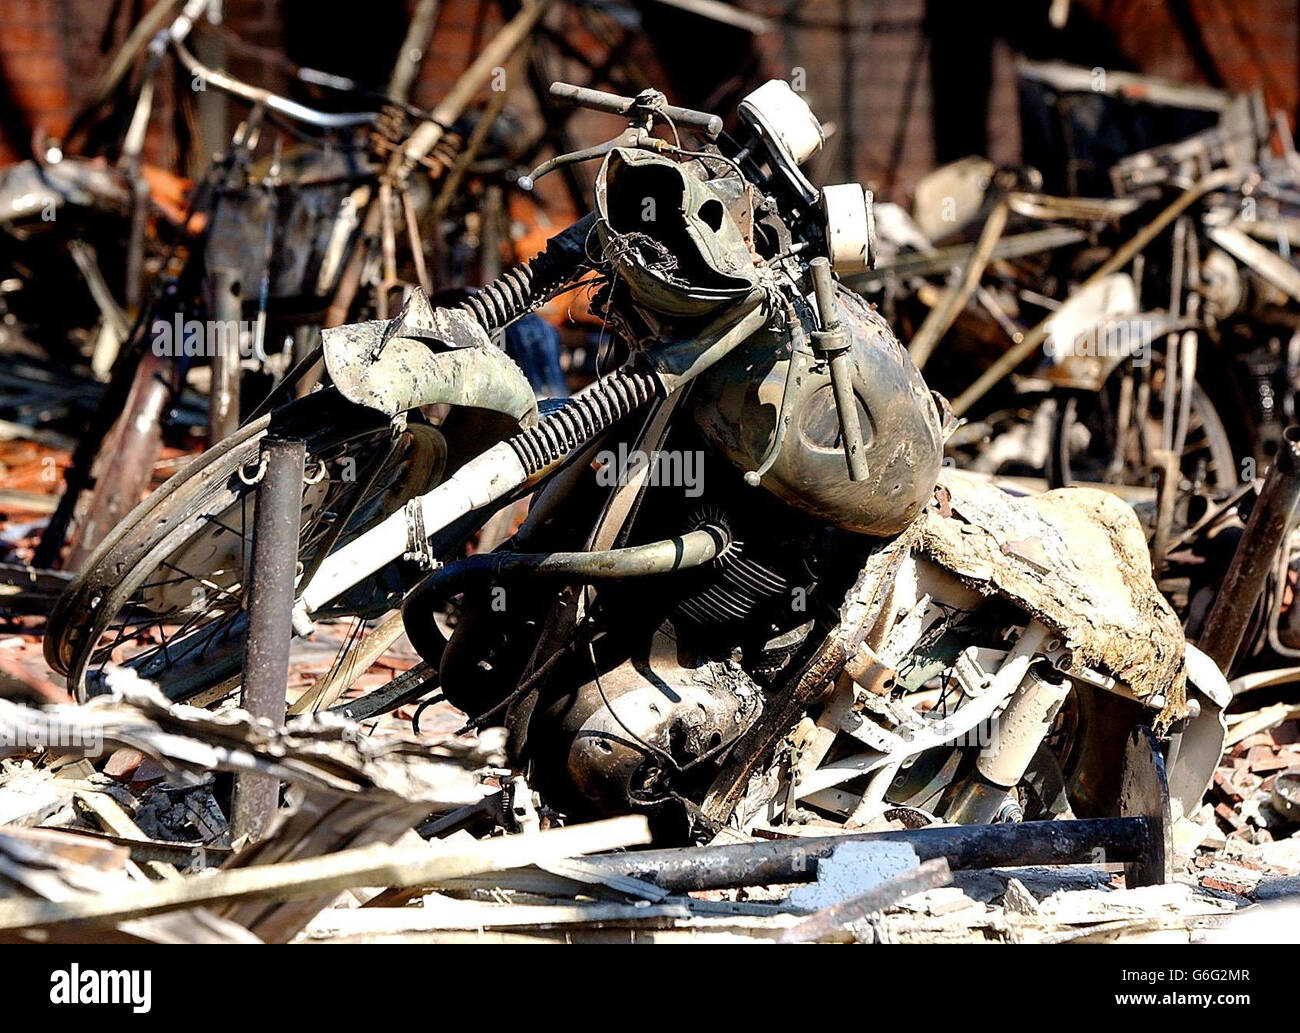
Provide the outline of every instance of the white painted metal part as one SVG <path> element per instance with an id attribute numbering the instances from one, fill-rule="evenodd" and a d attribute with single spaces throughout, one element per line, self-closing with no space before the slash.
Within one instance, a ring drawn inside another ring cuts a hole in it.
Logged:
<path id="1" fill-rule="evenodd" d="M 449 479 L 418 499 L 422 515 L 424 536 L 429 537 L 466 514 L 503 496 L 526 481 L 527 474 L 515 453 L 506 442 L 502 442 L 467 463 Z M 403 508 L 327 557 L 302 593 L 297 607 L 296 624 L 340 594 L 405 553 L 410 540 L 407 511 Z"/>
<path id="2" fill-rule="evenodd" d="M 826 228 L 829 259 L 836 273 L 843 276 L 864 271 L 870 267 L 874 232 L 871 194 L 858 183 L 825 186 L 821 192 L 821 202 Z"/>
<path id="3" fill-rule="evenodd" d="M 797 165 L 801 165 L 821 150 L 824 139 L 820 123 L 807 104 L 785 80 L 773 79 L 748 94 L 740 104 L 740 112 L 759 124 L 766 133 L 786 150 Z"/>

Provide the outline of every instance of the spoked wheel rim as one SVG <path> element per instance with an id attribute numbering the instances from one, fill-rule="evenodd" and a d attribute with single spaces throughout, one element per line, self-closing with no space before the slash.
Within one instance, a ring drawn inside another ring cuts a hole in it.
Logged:
<path id="1" fill-rule="evenodd" d="M 234 683 L 242 662 L 246 622 L 244 595 L 250 552 L 258 451 L 265 424 L 204 467 L 183 473 L 163 488 L 170 496 L 141 507 L 129 522 L 133 525 L 84 577 L 90 588 L 69 593 L 62 608 L 78 608 L 81 620 L 62 618 L 77 640 L 55 651 L 67 658 L 67 674 L 81 699 L 102 690 L 106 665 L 124 666 L 158 685 L 172 699 L 189 699 L 199 692 Z M 335 548 L 383 519 L 438 481 L 446 457 L 445 443 L 437 429 L 413 422 L 394 438 L 387 421 L 377 414 L 355 409 L 366 417 L 352 426 L 339 421 L 309 436 L 298 561 L 300 575 L 327 545 Z M 338 599 L 322 618 L 386 609 L 394 588 L 390 571 L 380 573 Z M 335 536 L 332 528 L 351 511 L 344 530 Z M 103 583 L 117 572 L 116 584 Z"/>
<path id="2" fill-rule="evenodd" d="M 1091 483 L 1155 488 L 1156 470 L 1152 456 L 1161 443 L 1161 425 L 1157 408 L 1159 391 L 1151 391 L 1151 408 L 1139 418 L 1135 410 L 1122 442 L 1117 424 L 1121 407 L 1117 382 L 1113 379 L 1096 396 L 1072 397 L 1063 405 L 1052 454 L 1057 467 L 1053 480 L 1061 486 Z M 1178 458 L 1182 481 L 1181 496 L 1197 492 L 1214 493 L 1232 489 L 1239 483 L 1235 454 L 1229 435 L 1212 402 L 1200 384 L 1193 385 L 1185 440 Z M 1122 447 L 1118 463 L 1114 458 Z"/>

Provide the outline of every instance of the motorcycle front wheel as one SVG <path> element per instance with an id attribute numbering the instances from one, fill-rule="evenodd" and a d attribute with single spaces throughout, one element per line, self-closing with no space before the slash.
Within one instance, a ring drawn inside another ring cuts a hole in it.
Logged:
<path id="1" fill-rule="evenodd" d="M 68 679 L 69 687 L 82 700 L 104 690 L 106 667 L 121 666 L 158 685 L 170 699 L 203 702 L 238 685 L 247 625 L 245 590 L 248 580 L 260 444 L 274 421 L 277 434 L 301 438 L 307 444 L 298 553 L 298 574 L 312 570 L 323 555 L 367 530 L 437 483 L 446 461 L 446 443 L 437 428 L 413 420 L 396 432 L 384 414 L 353 405 L 329 389 L 313 393 L 245 426 L 219 446 L 199 456 L 141 504 L 98 547 L 52 611 L 45 640 L 46 660 Z M 396 605 L 405 586 L 403 574 L 390 564 L 334 601 L 321 619 L 380 614 Z"/>

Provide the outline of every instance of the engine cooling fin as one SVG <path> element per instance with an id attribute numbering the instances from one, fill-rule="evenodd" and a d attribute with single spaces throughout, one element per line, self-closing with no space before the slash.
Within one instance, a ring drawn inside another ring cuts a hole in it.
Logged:
<path id="1" fill-rule="evenodd" d="M 698 514 L 692 521 L 692 528 L 711 523 L 726 527 L 731 536 L 731 544 L 712 564 L 715 580 L 697 593 L 681 601 L 674 610 L 677 615 L 698 626 L 714 626 L 745 621 L 755 612 L 779 598 L 788 598 L 792 587 L 790 581 L 757 559 L 746 554 L 745 542 L 736 537 L 734 529 L 723 513 L 713 508 Z"/>

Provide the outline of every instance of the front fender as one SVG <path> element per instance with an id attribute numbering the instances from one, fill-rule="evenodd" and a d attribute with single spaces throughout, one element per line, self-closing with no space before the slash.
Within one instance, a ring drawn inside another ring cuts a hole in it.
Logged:
<path id="1" fill-rule="evenodd" d="M 1081 332 L 1078 345 L 1046 358 L 1037 371 L 1024 381 L 1026 386 L 1032 384 L 1041 389 L 1043 382 L 1055 388 L 1093 392 L 1100 392 L 1110 377 L 1124 362 L 1131 361 L 1136 365 L 1149 364 L 1152 345 L 1172 334 L 1201 329 L 1203 325 L 1198 319 L 1173 317 L 1163 313 L 1141 313 L 1131 317 L 1099 323 Z"/>
<path id="2" fill-rule="evenodd" d="M 508 415 L 524 427 L 532 426 L 538 417 L 535 395 L 524 374 L 505 352 L 494 346 L 481 325 L 469 314 L 457 309 L 432 307 L 422 290 L 416 290 L 396 319 L 369 321 L 326 329 L 321 333 L 325 365 L 340 394 L 349 401 L 391 416 L 425 405 L 441 403 L 487 409 Z"/>

